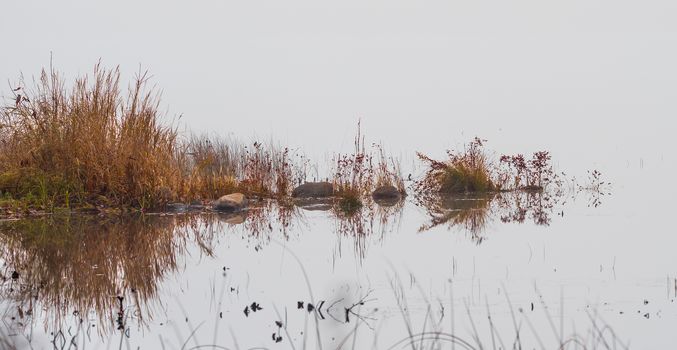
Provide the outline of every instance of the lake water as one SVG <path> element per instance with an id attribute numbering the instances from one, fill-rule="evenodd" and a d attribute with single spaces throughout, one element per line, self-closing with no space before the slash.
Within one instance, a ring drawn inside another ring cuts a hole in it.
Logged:
<path id="1" fill-rule="evenodd" d="M 475 136 L 487 139 L 494 156 L 548 150 L 556 168 L 585 182 L 586 170 L 599 169 L 614 185 L 599 203 L 593 193 L 568 191 L 551 205 L 540 198 L 448 198 L 437 203 L 420 203 L 410 194 L 405 203 L 386 208 L 373 204 L 354 217 L 340 216 L 328 206 L 278 208 L 274 203 L 259 203 L 242 216 L 225 216 L 212 213 L 153 214 L 142 217 L 54 216 L 0 223 L 0 348 L 41 349 L 250 349 L 499 349 L 520 343 L 524 349 L 677 349 L 677 260 L 675 235 L 677 75 L 677 2 L 668 0 L 478 1 L 200 1 L 21 1 L 3 1 L 0 20 L 7 47 L 0 56 L 0 98 L 8 108 L 16 105 L 12 90 L 22 85 L 29 92 L 42 67 L 62 72 L 68 86 L 99 62 L 106 67 L 120 67 L 123 88 L 133 81 L 134 73 L 149 70 L 151 81 L 162 93 L 163 124 L 179 130 L 181 140 L 202 133 L 249 143 L 274 141 L 317 162 L 308 172 L 309 179 L 327 177 L 335 152 L 351 152 L 358 119 L 367 137 L 400 161 L 404 174 L 422 175 L 416 150 L 440 160 L 449 148 L 458 150 Z"/>
<path id="2" fill-rule="evenodd" d="M 260 348 L 281 349 L 439 349 L 512 348 L 516 342 L 527 348 L 557 349 L 563 341 L 568 349 L 667 348 L 677 345 L 677 280 L 671 192 L 663 189 L 670 176 L 663 169 L 672 165 L 659 162 L 651 166 L 633 164 L 608 176 L 613 180 L 611 195 L 566 190 L 562 196 L 546 200 L 541 195 L 524 193 L 472 198 L 464 195 L 420 204 L 413 195 L 393 206 L 371 203 L 355 216 L 344 216 L 327 205 L 298 206 L 261 202 L 239 215 L 193 212 L 124 217 L 60 216 L 0 222 L 0 257 L 2 264 L 0 344 L 7 348 L 240 349 Z"/>

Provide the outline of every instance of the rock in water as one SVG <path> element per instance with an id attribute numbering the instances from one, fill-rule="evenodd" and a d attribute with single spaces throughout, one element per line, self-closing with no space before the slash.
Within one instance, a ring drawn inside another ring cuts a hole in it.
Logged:
<path id="1" fill-rule="evenodd" d="M 234 194 L 225 195 L 221 197 L 217 200 L 213 202 L 213 209 L 217 211 L 228 212 L 233 212 L 240 211 L 246 208 L 247 202 L 245 196 L 241 193 L 232 193 Z"/>
<path id="2" fill-rule="evenodd" d="M 334 189 L 332 183 L 326 182 L 309 182 L 296 187 L 292 192 L 292 197 L 297 198 L 318 198 L 331 197 L 334 193 Z"/>
<path id="3" fill-rule="evenodd" d="M 386 185 L 376 188 L 373 192 L 371 197 L 375 200 L 396 200 L 401 199 L 402 195 L 397 188 L 391 185 Z"/>

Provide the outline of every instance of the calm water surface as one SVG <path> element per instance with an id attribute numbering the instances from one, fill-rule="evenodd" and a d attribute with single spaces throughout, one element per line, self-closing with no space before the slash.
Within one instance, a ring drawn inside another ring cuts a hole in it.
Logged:
<path id="1" fill-rule="evenodd" d="M 410 195 L 404 203 L 371 204 L 353 217 L 339 214 L 328 205 L 295 206 L 261 202 L 243 214 L 188 213 L 158 214 L 125 218 L 79 217 L 56 217 L 0 222 L 0 258 L 2 262 L 0 346 L 21 348 L 228 349 L 446 348 L 469 349 L 512 347 L 518 333 L 523 347 L 557 349 L 561 341 L 574 337 L 589 348 L 669 348 L 677 343 L 674 327 L 677 321 L 677 260 L 674 253 L 672 195 L 660 189 L 659 181 L 645 181 L 660 172 L 630 167 L 614 184 L 611 196 L 568 192 L 556 199 L 527 193 L 473 198 L 461 196 L 422 203 Z"/>

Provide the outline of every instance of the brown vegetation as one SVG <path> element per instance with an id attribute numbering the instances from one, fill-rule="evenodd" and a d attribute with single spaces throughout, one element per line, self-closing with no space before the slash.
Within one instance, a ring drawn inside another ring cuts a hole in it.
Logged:
<path id="1" fill-rule="evenodd" d="M 460 151 L 447 151 L 448 159 L 444 161 L 438 161 L 418 152 L 419 159 L 426 163 L 428 167 L 422 180 L 418 181 L 415 188 L 418 195 L 477 193 L 514 191 L 542 191 L 550 184 L 558 184 L 558 178 L 550 163 L 551 157 L 548 151 L 535 152 L 530 160 L 526 160 L 524 156 L 520 154 L 512 156 L 505 155 L 501 156 L 498 164 L 492 161 L 483 147 L 486 140 L 476 138 Z"/>
<path id="2" fill-rule="evenodd" d="M 142 72 L 136 76 L 127 93 L 122 92 L 119 69 L 106 69 L 97 64 L 92 74 L 77 79 L 70 85 L 54 69 L 44 70 L 31 89 L 20 82 L 21 87 L 13 89 L 11 102 L 0 108 L 0 206 L 15 211 L 37 210 L 52 211 L 56 208 L 136 208 L 142 210 L 161 207 L 170 202 L 206 201 L 234 192 L 241 192 L 251 197 L 284 199 L 289 197 L 293 188 L 305 181 L 309 160 L 288 148 L 259 142 L 245 145 L 232 140 L 198 136 L 182 137 L 172 123 L 165 123 L 159 111 L 159 94 L 147 88 L 148 75 Z M 551 166 L 549 152 L 536 152 L 529 161 L 521 155 L 500 157 L 499 163 L 492 162 L 483 147 L 486 141 L 476 138 L 461 151 L 447 151 L 448 159 L 439 162 L 419 152 L 418 156 L 428 167 L 424 177 L 415 184 L 418 195 L 473 193 L 518 190 L 541 191 L 556 178 Z M 366 146 L 359 122 L 353 153 L 335 155 L 331 176 L 340 209 L 349 214 L 370 201 L 373 190 L 391 186 L 404 196 L 405 187 L 397 160 L 387 155 L 381 145 Z"/>
<path id="3" fill-rule="evenodd" d="M 355 212 L 363 205 L 363 201 L 370 201 L 372 192 L 377 188 L 383 186 L 393 186 L 404 195 L 406 191 L 399 167 L 399 163 L 393 157 L 387 157 L 381 145 L 372 145 L 376 150 L 378 159 L 374 155 L 374 150 L 365 148 L 365 138 L 361 131 L 361 125 L 358 121 L 358 127 L 354 142 L 354 151 L 350 154 L 339 154 L 335 156 L 335 164 L 333 170 L 334 177 L 333 181 L 337 196 L 340 198 L 339 205 L 340 209 L 347 213 Z"/>
<path id="4" fill-rule="evenodd" d="M 107 69 L 96 64 L 93 74 L 76 79 L 70 88 L 60 74 L 53 70 L 44 70 L 32 88 L 25 88 L 25 81 L 20 82 L 21 87 L 13 90 L 12 102 L 0 108 L 0 191 L 3 207 L 11 206 L 15 210 L 30 208 L 50 211 L 57 207 L 119 207 L 145 209 L 161 206 L 172 201 L 206 200 L 237 191 L 259 197 L 287 197 L 294 185 L 305 179 L 306 158 L 296 155 L 293 160 L 289 148 L 265 146 L 259 141 L 245 147 L 236 142 L 197 137 L 181 140 L 175 127 L 163 122 L 159 110 L 159 94 L 147 88 L 148 76 L 145 72 L 137 75 L 127 94 L 122 93 L 119 69 Z"/>
<path id="5" fill-rule="evenodd" d="M 76 79 L 71 89 L 66 88 L 65 80 L 53 70 L 43 71 L 33 90 L 23 89 L 15 93 L 15 103 L 3 107 L 0 112 L 0 191 L 15 197 L 35 199 L 36 204 L 47 205 L 83 204 L 98 196 L 104 196 L 117 204 L 144 207 L 160 201 L 169 194 L 167 188 L 178 188 L 180 177 L 176 164 L 177 134 L 175 130 L 162 124 L 158 112 L 158 95 L 144 89 L 148 77 L 145 73 L 137 76 L 127 95 L 123 95 L 120 88 L 120 74 L 117 69 L 107 70 L 97 65 L 92 76 Z"/>
<path id="6" fill-rule="evenodd" d="M 419 159 L 428 164 L 428 168 L 422 180 L 416 182 L 416 191 L 420 193 L 444 193 L 444 194 L 477 192 L 482 193 L 498 189 L 492 180 L 493 172 L 493 168 L 483 148 L 483 143 L 487 141 L 476 138 L 461 151 L 447 150 L 448 159 L 445 161 L 438 161 L 418 152 Z"/>

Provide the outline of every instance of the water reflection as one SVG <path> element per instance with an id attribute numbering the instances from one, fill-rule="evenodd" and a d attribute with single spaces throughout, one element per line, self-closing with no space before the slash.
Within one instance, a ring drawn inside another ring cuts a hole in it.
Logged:
<path id="1" fill-rule="evenodd" d="M 538 191 L 515 191 L 511 192 L 495 193 L 483 195 L 439 195 L 416 199 L 416 204 L 424 209 L 430 218 L 428 222 L 420 226 L 419 232 L 427 231 L 445 224 L 449 229 L 456 228 L 468 233 L 475 242 L 480 243 L 484 240 L 484 234 L 490 223 L 498 219 L 503 223 L 523 223 L 530 219 L 537 225 L 549 225 L 559 197 Z"/>
<path id="2" fill-rule="evenodd" d="M 89 310 L 93 310 L 101 323 L 108 326 L 98 328 L 99 332 L 106 332 L 111 326 L 124 329 L 124 322 L 131 316 L 141 323 L 145 321 L 149 303 L 156 299 L 158 294 L 158 282 L 177 269 L 177 257 L 184 253 L 188 239 L 199 244 L 205 254 L 211 254 L 208 239 L 197 234 L 188 235 L 192 230 L 186 229 L 197 224 L 197 216 L 155 216 L 104 218 L 92 216 L 75 216 L 71 217 L 52 217 L 4 222 L 0 223 L 0 257 L 4 264 L 3 281 L 0 293 L 3 300 L 11 303 L 13 327 L 20 328 L 31 324 L 34 314 L 47 309 L 43 318 L 49 327 L 57 327 L 63 319 L 73 316 L 77 319 L 87 319 Z"/>
<path id="3" fill-rule="evenodd" d="M 260 238 L 262 242 L 269 241 L 273 234 L 276 232 L 286 239 L 294 232 L 298 232 L 295 228 L 306 225 L 303 213 L 292 201 L 274 201 L 266 200 L 261 201 L 245 212 L 231 215 L 242 216 L 241 220 L 237 222 L 231 221 L 233 223 L 242 223 L 245 235 L 251 237 Z M 209 223 L 210 215 L 207 215 L 204 220 Z M 212 214 L 222 216 L 229 214 Z"/>
<path id="4" fill-rule="evenodd" d="M 497 198 L 500 220 L 504 223 L 524 223 L 527 219 L 531 219 L 534 224 L 544 226 L 550 225 L 552 218 L 554 208 L 558 201 L 558 197 L 554 197 L 546 193 L 536 192 L 513 192 L 499 195 Z"/>
<path id="5" fill-rule="evenodd" d="M 400 226 L 406 201 L 382 202 L 367 201 L 360 209 L 349 214 L 344 212 L 333 202 L 287 202 L 259 201 L 244 213 L 224 214 L 205 211 L 112 217 L 90 216 L 58 216 L 0 222 L 0 259 L 3 263 L 0 297 L 11 317 L 10 329 L 18 333 L 28 333 L 37 320 L 43 320 L 47 328 L 60 329 L 65 321 L 76 322 L 103 335 L 116 331 L 126 332 L 132 323 L 143 327 L 153 316 L 154 307 L 163 302 L 159 300 L 161 282 L 181 269 L 180 261 L 188 252 L 189 246 L 195 246 L 203 256 L 212 256 L 219 237 L 238 233 L 258 253 L 273 240 L 296 239 L 309 223 L 306 215 L 320 211 L 334 222 L 333 228 L 337 241 L 334 260 L 341 255 L 343 241 L 348 243 L 360 262 L 367 254 L 368 247 L 375 242 L 382 242 Z M 521 223 L 531 219 L 537 226 L 550 224 L 555 200 L 539 192 L 515 192 L 479 196 L 461 196 L 415 199 L 415 204 L 423 207 L 431 219 L 418 229 L 424 231 L 443 226 L 468 232 L 473 240 L 480 244 L 490 222 Z"/>
<path id="6" fill-rule="evenodd" d="M 471 234 L 473 238 L 478 239 L 485 228 L 491 212 L 491 204 L 495 196 L 491 195 L 477 197 L 475 196 L 457 195 L 459 196 L 439 196 L 430 201 L 418 203 L 425 208 L 427 213 L 430 217 L 430 221 L 419 228 L 419 232 L 427 231 L 441 225 L 446 225 L 450 228 L 455 227 L 462 227 Z"/>
<path id="7" fill-rule="evenodd" d="M 335 228 L 338 238 L 337 245 L 334 258 L 340 257 L 342 252 L 342 242 L 343 238 L 347 238 L 353 245 L 353 250 L 356 257 L 362 261 L 366 256 L 370 241 L 375 241 L 382 242 L 387 237 L 387 233 L 394 231 L 398 226 L 401 220 L 404 207 L 406 201 L 401 200 L 382 202 L 369 200 L 359 209 L 350 213 L 346 213 L 336 206 L 332 208 L 331 212 L 335 220 Z"/>

